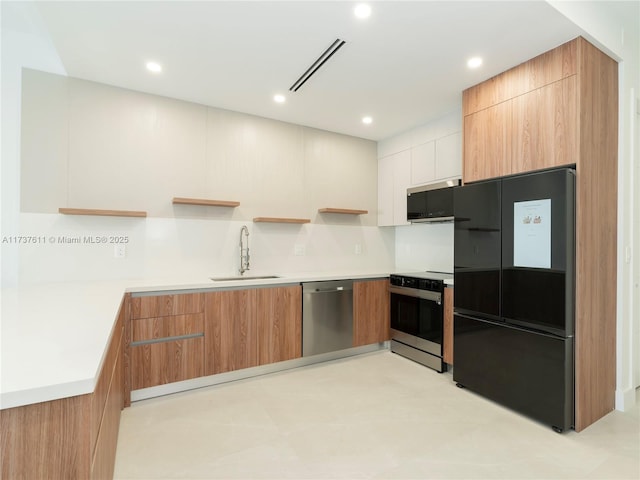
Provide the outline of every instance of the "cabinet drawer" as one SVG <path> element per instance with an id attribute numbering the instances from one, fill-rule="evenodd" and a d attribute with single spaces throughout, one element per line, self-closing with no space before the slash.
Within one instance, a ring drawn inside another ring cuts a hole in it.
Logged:
<path id="1" fill-rule="evenodd" d="M 162 317 L 172 315 L 178 315 L 194 313 L 202 313 L 204 310 L 204 294 L 200 293 L 195 293 L 191 294 L 178 294 L 151 296 L 135 297 L 131 299 L 131 319 Z"/>
<path id="2" fill-rule="evenodd" d="M 177 337 L 189 335 L 204 335 L 204 313 L 196 313 L 198 314 L 176 315 L 152 318 L 136 319 L 132 321 L 132 347 L 137 342 L 143 342 L 172 337 Z"/>
<path id="3" fill-rule="evenodd" d="M 204 337 L 193 338 L 140 345 L 131 347 L 132 367 L 132 390 L 150 387 L 199 377 L 204 375 Z"/>

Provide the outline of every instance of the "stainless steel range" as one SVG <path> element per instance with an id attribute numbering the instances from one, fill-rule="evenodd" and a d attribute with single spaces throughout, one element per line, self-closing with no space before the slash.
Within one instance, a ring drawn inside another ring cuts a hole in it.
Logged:
<path id="1" fill-rule="evenodd" d="M 442 305 L 445 285 L 444 280 L 453 278 L 452 274 L 437 272 L 416 272 L 418 273 L 394 274 L 390 276 L 390 291 L 391 351 L 406 357 L 440 372 L 446 371 L 446 363 L 442 360 L 443 324 L 444 314 Z"/>

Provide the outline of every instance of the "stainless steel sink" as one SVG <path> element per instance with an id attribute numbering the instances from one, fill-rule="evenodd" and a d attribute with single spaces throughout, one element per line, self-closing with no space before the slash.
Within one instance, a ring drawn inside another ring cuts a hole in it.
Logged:
<path id="1" fill-rule="evenodd" d="M 273 275 L 264 275 L 260 276 L 244 276 L 222 277 L 211 277 L 211 281 L 229 281 L 248 280 L 252 280 L 271 279 L 280 278 L 279 276 Z"/>

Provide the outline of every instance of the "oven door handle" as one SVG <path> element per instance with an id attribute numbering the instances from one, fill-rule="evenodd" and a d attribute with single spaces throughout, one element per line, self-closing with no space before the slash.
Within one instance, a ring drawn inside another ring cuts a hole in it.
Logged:
<path id="1" fill-rule="evenodd" d="M 395 294 L 413 297 L 435 302 L 439 305 L 441 305 L 442 297 L 441 293 L 425 290 L 421 290 L 403 287 L 394 286 L 390 286 L 388 291 L 392 294 Z"/>

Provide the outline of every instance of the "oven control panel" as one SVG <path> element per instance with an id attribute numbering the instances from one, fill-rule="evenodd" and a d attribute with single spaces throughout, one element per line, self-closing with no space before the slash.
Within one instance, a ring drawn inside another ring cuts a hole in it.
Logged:
<path id="1" fill-rule="evenodd" d="M 390 285 L 408 288 L 438 292 L 442 292 L 444 288 L 444 282 L 440 280 L 413 277 L 409 276 L 392 274 L 390 277 Z"/>

